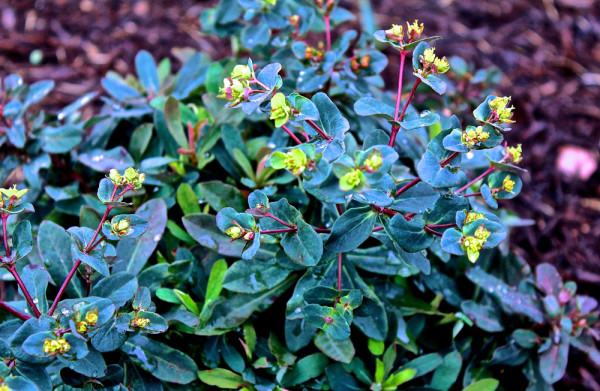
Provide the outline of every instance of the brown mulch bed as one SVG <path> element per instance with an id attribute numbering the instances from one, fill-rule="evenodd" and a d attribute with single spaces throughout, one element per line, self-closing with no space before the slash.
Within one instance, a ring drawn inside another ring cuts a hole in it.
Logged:
<path id="1" fill-rule="evenodd" d="M 587 180 L 567 176 L 555 169 L 560 149 L 566 146 L 576 146 L 588 151 L 597 159 L 600 136 L 600 2 L 593 0 L 534 0 L 490 1 L 450 0 L 403 2 L 396 0 L 371 0 L 380 24 L 384 26 L 417 18 L 426 24 L 426 33 L 445 36 L 437 45 L 440 54 L 460 56 L 480 67 L 497 65 L 506 75 L 499 92 L 513 96 L 517 122 L 507 137 L 510 144 L 523 143 L 525 152 L 522 165 L 530 171 L 521 195 L 505 205 L 536 224 L 515 230 L 512 239 L 516 251 L 531 263 L 549 262 L 557 266 L 565 278 L 577 280 L 584 290 L 592 293 L 600 281 L 600 169 Z M 128 1 L 108 0 L 2 0 L 0 10 L 0 77 L 17 71 L 28 83 L 47 78 L 57 80 L 57 87 L 47 103 L 51 105 L 64 104 L 91 90 L 100 90 L 99 80 L 109 70 L 125 73 L 132 72 L 133 58 L 139 49 L 149 50 L 156 58 L 173 57 L 172 47 L 192 47 L 219 58 L 227 52 L 229 44 L 200 34 L 198 16 L 213 0 L 132 0 Z M 29 61 L 30 52 L 37 48 L 44 56 L 40 66 L 32 66 Z M 588 378 L 587 389 L 600 389 L 589 372 L 579 373 L 584 379 Z M 395 84 L 396 61 L 391 56 L 390 79 Z M 357 0 L 345 0 L 341 3 L 354 8 Z"/>

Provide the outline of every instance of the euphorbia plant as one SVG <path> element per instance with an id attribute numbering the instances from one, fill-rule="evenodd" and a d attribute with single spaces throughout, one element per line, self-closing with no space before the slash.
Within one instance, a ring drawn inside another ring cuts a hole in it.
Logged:
<path id="1" fill-rule="evenodd" d="M 522 190 L 521 146 L 508 147 L 503 139 L 514 113 L 509 98 L 495 94 L 494 71 L 475 71 L 455 57 L 444 58 L 444 45 L 430 46 L 441 37 L 428 37 L 426 27 L 416 21 L 377 31 L 338 31 L 337 27 L 354 16 L 332 0 L 224 0 L 201 16 L 204 32 L 231 39 L 233 55 L 217 61 L 194 51 L 175 51 L 183 66 L 173 75 L 169 58 L 156 62 L 148 52 L 137 53 L 134 76 L 111 73 L 101 82 L 108 95 L 100 114 L 84 122 L 73 112 L 65 124 L 86 128 L 80 139 L 56 124 L 65 118 L 48 113 L 45 122 L 30 121 L 29 157 L 9 164 L 15 175 L 22 169 L 31 191 L 5 190 L 22 199 L 12 205 L 11 213 L 35 201 L 37 213 L 29 217 L 38 248 L 17 261 L 13 269 L 28 290 L 19 292 L 17 283 L 10 283 L 7 300 L 1 302 L 8 320 L 0 325 L 0 386 L 34 383 L 41 390 L 53 388 L 174 389 L 178 383 L 187 389 L 286 390 L 392 390 L 403 388 L 494 390 L 501 384 L 506 389 L 549 389 L 564 373 L 570 347 L 585 351 L 593 361 L 600 356 L 594 345 L 595 299 L 575 295 L 574 283 L 565 283 L 546 265 L 533 272 L 525 261 L 509 253 L 506 238 L 512 227 L 525 223 L 503 207 Z M 8 217 L 6 238 L 13 259 L 27 250 L 26 224 Z M 68 138 L 72 146 L 69 153 L 44 153 L 37 134 Z M 384 80 L 380 73 L 388 64 L 385 48 L 399 80 Z M 42 300 L 46 284 L 54 302 Z M 10 100 L 23 99 L 22 93 L 9 93 Z M 97 198 L 92 195 L 102 174 Z"/>

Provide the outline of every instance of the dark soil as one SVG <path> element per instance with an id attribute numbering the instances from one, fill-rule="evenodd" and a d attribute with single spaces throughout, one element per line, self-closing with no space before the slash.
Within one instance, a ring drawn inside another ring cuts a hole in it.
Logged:
<path id="1" fill-rule="evenodd" d="M 523 143 L 525 160 L 520 164 L 530 171 L 520 196 L 503 204 L 524 218 L 534 220 L 534 226 L 515 229 L 512 239 L 513 248 L 532 264 L 548 262 L 558 266 L 564 278 L 577 280 L 582 289 L 592 294 L 600 281 L 600 169 L 588 181 L 564 175 L 555 168 L 560 149 L 566 146 L 578 146 L 590 151 L 597 162 L 600 133 L 600 2 L 593 0 L 459 0 L 419 1 L 371 0 L 381 26 L 417 19 L 425 23 L 426 35 L 441 35 L 445 38 L 436 45 L 440 54 L 460 56 L 479 67 L 498 66 L 506 75 L 499 92 L 513 97 L 517 122 L 507 137 L 510 144 Z M 0 77 L 17 71 L 28 83 L 47 78 L 57 80 L 57 87 L 47 103 L 51 106 L 70 102 L 89 90 L 100 90 L 99 81 L 109 69 L 124 73 L 132 72 L 133 58 L 138 50 L 147 49 L 157 58 L 177 56 L 174 48 L 191 47 L 217 58 L 228 54 L 228 43 L 199 33 L 199 16 L 203 9 L 214 4 L 215 0 L 131 0 L 127 1 L 109 0 L 0 0 Z M 593 370 L 582 368 L 578 372 L 569 374 L 559 389 L 600 389 Z M 34 67 L 29 61 L 30 53 L 37 48 L 43 52 L 42 64 Z M 395 86 L 396 61 L 391 55 L 390 78 Z M 341 1 L 344 6 L 355 8 L 356 0 Z"/>

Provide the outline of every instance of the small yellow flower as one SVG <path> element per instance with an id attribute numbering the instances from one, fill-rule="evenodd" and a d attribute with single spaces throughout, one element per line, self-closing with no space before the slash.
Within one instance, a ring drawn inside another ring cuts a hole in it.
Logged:
<path id="1" fill-rule="evenodd" d="M 383 159 L 381 154 L 378 150 L 374 150 L 367 158 L 364 162 L 364 166 L 367 170 L 367 172 L 377 172 L 382 165 L 383 163 Z"/>
<path id="2" fill-rule="evenodd" d="M 271 114 L 270 119 L 275 120 L 275 127 L 280 127 L 286 124 L 289 119 L 291 114 L 292 108 L 283 93 L 276 93 L 271 100 Z"/>
<path id="3" fill-rule="evenodd" d="M 474 212 L 476 211 L 470 211 L 466 216 L 465 220 L 465 224 L 467 224 L 473 221 L 481 219 L 486 219 L 484 215 L 480 213 Z"/>
<path id="4" fill-rule="evenodd" d="M 85 318 L 88 324 L 92 326 L 95 326 L 98 320 L 98 316 L 96 312 L 94 311 L 90 311 L 86 314 Z"/>
<path id="5" fill-rule="evenodd" d="M 9 387 L 7 386 L 9 385 L 4 384 L 0 384 L 0 391 L 11 391 Z"/>
<path id="6" fill-rule="evenodd" d="M 219 90 L 220 93 L 217 97 L 229 100 L 231 102 L 229 106 L 231 107 L 235 106 L 240 103 L 246 99 L 246 95 L 245 86 L 240 80 L 228 78 L 225 78 L 223 82 L 225 84 Z"/>
<path id="7" fill-rule="evenodd" d="M 342 191 L 348 191 L 360 186 L 364 179 L 364 175 L 360 169 L 355 169 L 347 173 L 342 176 L 339 181 L 339 186 Z"/>
<path id="8" fill-rule="evenodd" d="M 253 78 L 253 71 L 247 66 L 249 65 L 236 65 L 233 70 L 230 76 L 232 78 L 230 79 L 245 80 L 252 80 Z"/>
<path id="9" fill-rule="evenodd" d="M 81 334 L 85 333 L 88 329 L 88 325 L 85 321 L 81 321 L 76 324 L 76 328 L 77 332 Z"/>
<path id="10" fill-rule="evenodd" d="M 241 237 L 242 236 L 244 231 L 239 227 L 237 226 L 233 226 L 229 228 L 224 232 L 232 239 L 237 239 Z"/>
<path id="11" fill-rule="evenodd" d="M 63 354 L 70 350 L 70 344 L 64 339 L 62 338 L 58 340 L 59 347 L 58 352 L 59 354 Z"/>
<path id="12" fill-rule="evenodd" d="M 271 166 L 275 169 L 280 169 L 284 168 L 290 171 L 295 175 L 299 175 L 304 172 L 309 162 L 307 157 L 305 153 L 301 149 L 297 148 L 285 153 L 279 151 L 272 153 L 270 160 Z"/>
<path id="13" fill-rule="evenodd" d="M 491 234 L 492 233 L 484 228 L 486 227 L 482 224 L 483 225 L 479 226 L 475 232 L 475 238 L 476 238 L 481 241 L 483 241 L 482 245 L 485 244 L 485 243 Z"/>
<path id="14" fill-rule="evenodd" d="M 508 176 L 505 177 L 503 181 L 503 189 L 508 192 L 511 193 L 513 193 L 513 191 L 515 183 L 511 178 L 509 174 Z"/>
<path id="15" fill-rule="evenodd" d="M 424 25 L 422 23 L 420 24 L 419 25 L 418 20 L 415 20 L 412 25 L 407 22 L 408 27 L 407 32 L 408 36 L 411 41 L 419 37 L 422 33 L 424 29 Z"/>
<path id="16" fill-rule="evenodd" d="M 119 174 L 119 172 L 115 169 L 111 169 L 109 173 L 109 178 L 113 183 L 114 184 L 119 186 L 124 184 L 124 182 L 125 178 Z"/>
<path id="17" fill-rule="evenodd" d="M 386 35 L 387 38 L 393 41 L 399 42 L 403 42 L 404 29 L 402 25 L 399 25 L 393 24 L 391 28 L 385 31 Z"/>
<path id="18" fill-rule="evenodd" d="M 264 6 L 275 6 L 277 2 L 277 0 L 262 0 L 263 7 Z"/>
<path id="19" fill-rule="evenodd" d="M 11 187 L 7 189 L 1 188 L 0 189 L 0 193 L 10 200 L 18 200 L 26 193 L 27 193 L 28 189 L 26 189 L 18 190 L 16 184 Z"/>
<path id="20" fill-rule="evenodd" d="M 435 59 L 436 59 L 435 52 L 435 48 L 429 48 L 425 50 L 422 56 L 423 56 L 423 61 L 429 64 L 434 63 Z"/>
<path id="21" fill-rule="evenodd" d="M 507 153 L 510 157 L 511 161 L 514 163 L 518 163 L 522 161 L 522 144 L 518 144 L 518 146 L 516 147 L 508 147 Z"/>
<path id="22" fill-rule="evenodd" d="M 438 73 L 441 74 L 445 73 L 449 70 L 450 66 L 450 65 L 446 57 L 442 57 L 444 58 L 437 58 L 434 60 L 434 64 L 436 68 Z"/>
<path id="23" fill-rule="evenodd" d="M 130 232 L 130 219 L 128 218 L 124 218 L 114 223 L 113 223 L 111 227 L 112 233 L 116 235 L 117 236 L 125 236 L 129 234 Z"/>
<path id="24" fill-rule="evenodd" d="M 150 320 L 146 318 L 141 318 L 136 316 L 131 320 L 130 325 L 133 327 L 144 329 L 150 322 Z"/>
<path id="25" fill-rule="evenodd" d="M 498 122 L 503 123 L 514 123 L 515 121 L 511 120 L 513 112 L 515 106 L 507 107 L 509 101 L 510 101 L 511 97 L 497 97 L 489 102 L 490 109 L 495 113 Z"/>
<path id="26" fill-rule="evenodd" d="M 462 134 L 461 140 L 463 144 L 472 147 L 478 143 L 487 141 L 489 137 L 489 133 L 484 131 L 482 126 L 475 127 L 469 126 Z"/>

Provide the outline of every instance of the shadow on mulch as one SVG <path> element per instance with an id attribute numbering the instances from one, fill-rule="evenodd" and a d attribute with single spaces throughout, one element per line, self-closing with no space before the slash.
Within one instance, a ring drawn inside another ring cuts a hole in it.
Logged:
<path id="1" fill-rule="evenodd" d="M 425 23 L 426 34 L 445 36 L 436 46 L 440 55 L 458 55 L 479 67 L 498 66 L 506 75 L 499 92 L 513 97 L 517 122 L 506 136 L 510 144 L 523 143 L 525 160 L 520 164 L 530 171 L 520 196 L 504 204 L 522 217 L 534 220 L 534 226 L 515 229 L 512 239 L 514 249 L 532 264 L 548 262 L 558 266 L 564 278 L 577 280 L 584 291 L 592 292 L 600 282 L 600 173 L 598 169 L 587 181 L 563 174 L 556 169 L 560 150 L 566 146 L 581 147 L 598 160 L 600 133 L 600 2 L 593 0 L 430 1 L 400 2 L 396 0 L 371 0 L 380 26 L 417 19 Z M 198 18 L 203 9 L 216 1 L 169 0 L 105 1 L 81 0 L 4 0 L 1 8 L 0 49 L 0 77 L 17 71 L 29 83 L 46 78 L 57 80 L 57 87 L 47 103 L 52 106 L 70 102 L 83 93 L 100 89 L 99 81 L 109 69 L 124 73 L 132 72 L 134 55 L 141 49 L 149 50 L 157 58 L 172 56 L 172 47 L 191 47 L 217 58 L 228 53 L 228 43 L 199 33 Z M 586 368 L 579 371 L 588 389 L 600 389 Z M 41 65 L 34 66 L 29 63 L 30 52 L 37 49 L 44 55 Z M 395 82 L 396 62 L 392 54 L 388 80 Z M 355 9 L 355 0 L 341 0 L 342 5 Z M 574 384 L 570 374 L 563 383 L 568 390 Z M 567 159 L 566 166 L 576 164 Z"/>

